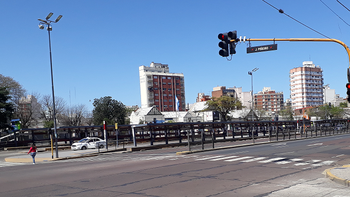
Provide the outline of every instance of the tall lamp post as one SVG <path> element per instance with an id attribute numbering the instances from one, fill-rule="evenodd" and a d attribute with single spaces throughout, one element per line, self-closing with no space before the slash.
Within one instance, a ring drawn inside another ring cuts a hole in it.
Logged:
<path id="1" fill-rule="evenodd" d="M 253 122 L 254 116 L 254 106 L 253 91 L 253 72 L 255 72 L 260 68 L 255 68 L 251 71 L 248 71 L 248 75 L 251 75 L 251 109 L 252 115 L 251 113 L 252 120 Z M 254 137 L 254 133 L 253 128 L 252 126 L 252 135 L 253 143 L 255 143 Z"/>
<path id="2" fill-rule="evenodd" d="M 51 23 L 57 23 L 62 17 L 62 15 L 59 15 L 55 21 L 53 21 L 49 20 L 53 14 L 51 11 L 46 18 L 44 19 L 46 20 L 41 19 L 37 19 L 41 22 L 39 22 L 39 27 L 40 29 L 44 29 L 45 26 L 47 26 L 49 41 L 50 62 L 51 74 L 52 93 L 53 101 L 53 114 L 54 126 L 55 144 L 56 158 L 58 158 L 58 150 L 57 131 L 56 118 L 55 99 L 54 91 L 53 74 L 52 59 L 51 44 L 50 31 L 52 31 L 52 28 Z"/>

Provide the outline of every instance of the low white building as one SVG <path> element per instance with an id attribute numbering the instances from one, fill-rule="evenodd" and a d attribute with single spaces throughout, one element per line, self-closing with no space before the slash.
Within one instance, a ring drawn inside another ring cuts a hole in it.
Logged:
<path id="1" fill-rule="evenodd" d="M 131 113 L 130 118 L 130 124 L 142 124 L 147 123 L 154 122 L 154 120 L 160 121 L 164 121 L 164 115 L 155 107 L 157 106 L 151 106 L 153 107 L 141 108 L 140 108 L 136 111 Z"/>

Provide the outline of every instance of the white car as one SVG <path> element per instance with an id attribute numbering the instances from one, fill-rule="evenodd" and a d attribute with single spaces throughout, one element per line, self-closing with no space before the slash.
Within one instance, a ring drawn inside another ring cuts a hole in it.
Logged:
<path id="1" fill-rule="evenodd" d="M 106 147 L 106 141 L 96 137 L 86 137 L 88 138 L 84 138 L 77 142 L 72 144 L 71 149 L 72 150 L 84 150 L 90 148 L 102 148 Z"/>

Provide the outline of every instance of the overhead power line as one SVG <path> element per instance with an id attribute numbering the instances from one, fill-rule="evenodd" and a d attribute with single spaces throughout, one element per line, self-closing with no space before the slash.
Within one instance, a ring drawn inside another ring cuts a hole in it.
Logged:
<path id="1" fill-rule="evenodd" d="M 287 14 L 281 9 L 279 9 L 267 2 L 268 1 L 262 0 L 264 2 L 269 5 L 275 9 L 279 11 L 279 13 L 283 14 L 295 21 L 311 30 L 327 38 L 331 39 L 331 38 L 327 36 L 312 28 L 298 20 Z"/>
<path id="2" fill-rule="evenodd" d="M 338 0 L 336 1 L 340 4 L 349 11 L 350 11 L 349 9 Z"/>
<path id="3" fill-rule="evenodd" d="M 345 23 L 349 26 L 350 26 L 350 25 L 344 20 L 336 13 L 327 5 L 321 0 L 320 0 L 323 4 L 337 16 Z"/>

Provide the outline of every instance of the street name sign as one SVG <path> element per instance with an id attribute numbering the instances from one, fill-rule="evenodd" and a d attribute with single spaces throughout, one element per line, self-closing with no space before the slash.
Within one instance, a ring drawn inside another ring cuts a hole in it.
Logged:
<path id="1" fill-rule="evenodd" d="M 273 44 L 269 45 L 260 46 L 252 47 L 248 47 L 247 49 L 247 53 L 263 52 L 266 51 L 277 50 L 277 44 Z"/>

